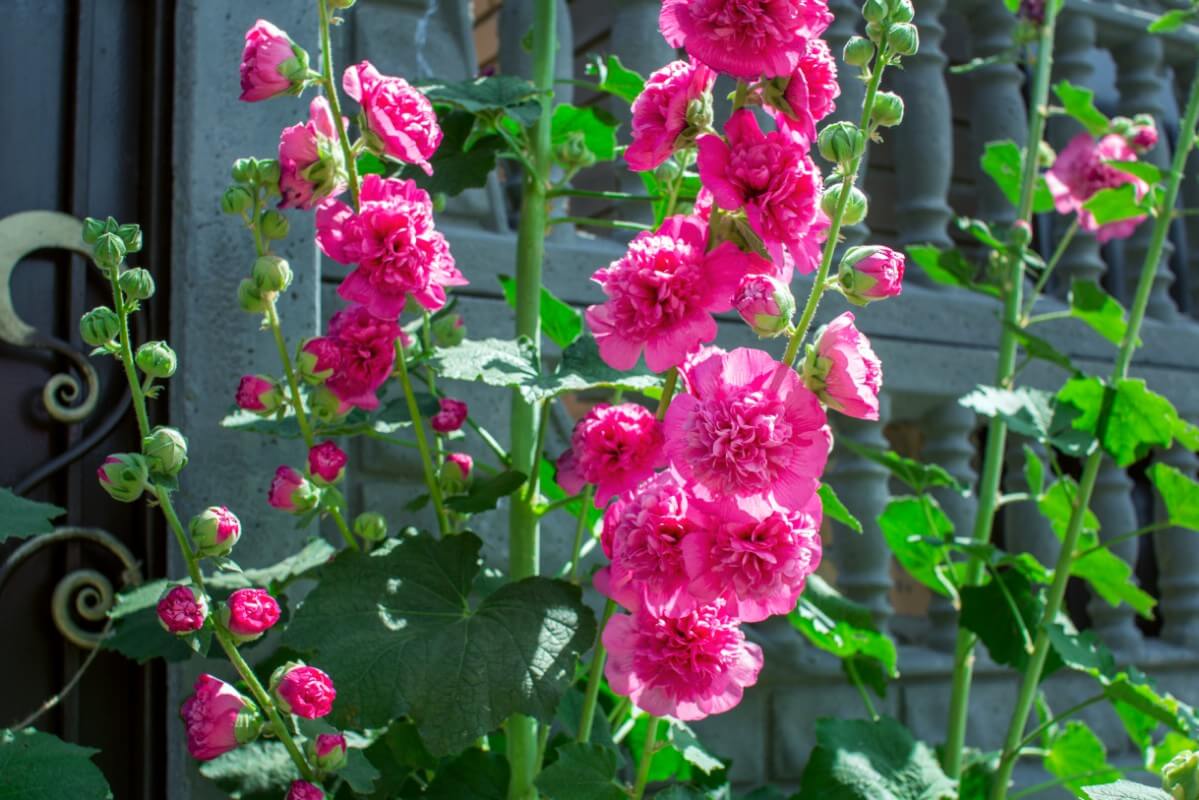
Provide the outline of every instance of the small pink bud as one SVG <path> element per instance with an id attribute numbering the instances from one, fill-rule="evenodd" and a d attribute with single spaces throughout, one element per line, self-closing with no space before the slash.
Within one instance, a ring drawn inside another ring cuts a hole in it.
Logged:
<path id="1" fill-rule="evenodd" d="M 239 519 L 225 506 L 213 506 L 190 520 L 189 528 L 197 554 L 202 557 L 219 557 L 228 556 L 241 536 L 241 525 Z"/>
<path id="2" fill-rule="evenodd" d="M 854 326 L 854 314 L 845 311 L 817 333 L 815 345 L 810 345 L 802 370 L 804 384 L 830 408 L 852 417 L 869 420 L 877 420 L 879 416 L 879 395 L 882 385 L 882 367 L 867 338 Z"/>
<path id="3" fill-rule="evenodd" d="M 268 493 L 268 503 L 276 509 L 295 514 L 303 514 L 313 509 L 319 500 L 316 488 L 296 470 L 287 466 L 282 466 L 277 469 Z"/>
<path id="4" fill-rule="evenodd" d="M 239 383 L 236 395 L 236 403 L 240 409 L 263 415 L 273 414 L 280 408 L 283 402 L 283 394 L 277 383 L 272 379 L 259 375 L 247 375 L 242 377 Z"/>
<path id="5" fill-rule="evenodd" d="M 239 99 L 249 102 L 261 101 L 289 92 L 299 92 L 303 85 L 308 68 L 308 57 L 306 52 L 294 44 L 286 33 L 269 22 L 260 19 L 245 33 L 245 43 L 240 66 L 241 94 Z"/>
<path id="6" fill-rule="evenodd" d="M 306 382 L 316 385 L 322 384 L 331 377 L 341 362 L 341 350 L 333 339 L 326 337 L 318 337 L 306 341 L 302 346 L 298 360 L 298 364 L 302 377 Z"/>
<path id="7" fill-rule="evenodd" d="M 306 719 L 315 719 L 325 716 L 331 712 L 336 693 L 333 683 L 327 674 L 320 669 L 297 662 L 290 662 L 276 669 L 271 679 L 271 690 L 278 702 L 280 709 L 287 713 L 291 713 Z"/>
<path id="8" fill-rule="evenodd" d="M 327 441 L 313 447 L 309 452 L 308 459 L 308 466 L 309 472 L 315 482 L 320 485 L 327 486 L 340 482 L 344 476 L 348 457 L 344 451 L 331 441 Z"/>
<path id="9" fill-rule="evenodd" d="M 175 585 L 165 591 L 157 604 L 157 613 L 161 626 L 169 632 L 178 635 L 188 635 L 202 628 L 208 614 L 208 603 L 203 593 L 189 586 Z"/>
<path id="10" fill-rule="evenodd" d="M 445 434 L 459 430 L 466 420 L 468 413 L 468 407 L 465 402 L 444 396 L 440 401 L 440 411 L 430 418 L 430 426 L 437 433 Z"/>
<path id="11" fill-rule="evenodd" d="M 1154 124 L 1136 126 L 1130 131 L 1129 140 L 1131 145 L 1137 152 L 1142 153 L 1147 152 L 1155 147 L 1158 141 L 1158 133 Z"/>
<path id="12" fill-rule="evenodd" d="M 149 477 L 149 468 L 146 460 L 141 454 L 127 453 L 108 456 L 96 473 L 102 488 L 116 501 L 128 503 L 136 501 L 144 493 Z"/>
<path id="13" fill-rule="evenodd" d="M 285 800 L 326 800 L 326 795 L 321 787 L 309 782 L 301 780 L 296 780 L 291 785 L 286 796 Z"/>
<path id="14" fill-rule="evenodd" d="M 339 734 L 319 734 L 309 742 L 308 751 L 309 760 L 317 769 L 323 772 L 333 772 L 339 770 L 345 765 L 347 758 L 347 742 L 344 736 Z"/>
<path id="15" fill-rule="evenodd" d="M 468 487 L 474 460 L 467 453 L 447 453 L 440 472 L 440 483 L 443 490 L 448 494 L 458 494 L 464 492 Z"/>
<path id="16" fill-rule="evenodd" d="M 843 294 L 851 302 L 861 306 L 873 301 L 901 295 L 905 261 L 903 254 L 882 246 L 851 247 L 843 257 L 840 268 L 839 281 Z"/>
<path id="17" fill-rule="evenodd" d="M 766 274 L 753 274 L 743 277 L 734 298 L 734 305 L 743 319 L 759 337 L 768 338 L 778 336 L 788 329 L 795 310 L 795 300 L 788 286 L 778 279 Z"/>
<path id="18" fill-rule="evenodd" d="M 280 617 L 280 608 L 277 601 L 265 589 L 245 588 L 234 591 L 229 597 L 221 611 L 221 617 L 225 626 L 240 643 L 252 641 L 258 638 L 277 623 Z"/>
<path id="19" fill-rule="evenodd" d="M 262 729 L 262 720 L 257 707 L 230 685 L 208 674 L 202 674 L 196 681 L 193 694 L 181 706 L 180 715 L 185 725 L 189 753 L 197 760 L 208 761 L 254 740 Z"/>

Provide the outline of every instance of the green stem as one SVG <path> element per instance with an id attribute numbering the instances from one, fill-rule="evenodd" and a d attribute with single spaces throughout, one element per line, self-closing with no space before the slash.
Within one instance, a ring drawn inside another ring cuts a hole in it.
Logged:
<path id="1" fill-rule="evenodd" d="M 616 609 L 616 603 L 609 598 L 605 605 L 598 631 L 591 665 L 584 697 L 584 702 L 580 716 L 580 726 L 575 740 L 586 744 L 590 739 L 606 657 L 606 653 L 602 640 L 603 631 Z"/>
<path id="2" fill-rule="evenodd" d="M 342 113 L 333 70 L 330 30 L 330 16 L 327 0 L 318 0 L 319 9 L 322 62 L 321 80 L 333 117 L 346 166 L 348 178 L 348 186 L 353 207 L 357 210 L 359 203 L 359 178 L 354 157 Z"/>
<path id="3" fill-rule="evenodd" d="M 579 585 L 578 571 L 584 534 L 587 530 L 588 512 L 593 502 L 595 487 L 589 484 L 585 489 L 582 496 L 580 510 L 572 550 L 570 574 L 570 583 Z"/>
<path id="4" fill-rule="evenodd" d="M 437 474 L 434 468 L 430 449 L 424 428 L 424 421 L 416 399 L 407 365 L 407 357 L 402 347 L 397 346 L 397 356 L 398 374 L 412 423 L 424 475 L 436 515 L 441 536 L 447 536 L 451 531 L 441 492 Z"/>
<path id="5" fill-rule="evenodd" d="M 656 414 L 656 418 L 660 420 L 664 419 L 670 403 L 677 388 L 678 374 L 678 367 L 672 367 L 666 374 L 664 385 L 657 409 Z"/>
<path id="6" fill-rule="evenodd" d="M 1161 530 L 1167 529 L 1176 526 L 1172 520 L 1166 520 L 1148 525 L 1130 532 L 1112 538 L 1106 541 L 1102 541 L 1091 547 L 1081 551 L 1075 556 L 1075 561 L 1080 560 L 1100 550 L 1109 549 L 1124 542 Z"/>
<path id="7" fill-rule="evenodd" d="M 1032 310 L 1065 252 L 1080 229 L 1077 214 L 1058 244 L 1049 261 L 1039 277 L 1030 294 L 1022 316 L 1026 321 L 1030 315 Z"/>
<path id="8" fill-rule="evenodd" d="M 128 312 L 125 306 L 123 292 L 118 284 L 119 266 L 112 268 L 109 274 L 114 300 L 114 308 L 119 320 L 119 337 L 120 357 L 130 389 L 133 407 L 136 415 L 140 438 L 147 436 L 150 430 L 144 392 L 138 377 L 133 354 L 128 323 Z"/>
<path id="9" fill-rule="evenodd" d="M 551 502 L 540 507 L 539 512 L 541 517 L 553 511 L 566 506 L 572 503 L 580 501 L 584 497 L 584 493 L 580 493 Z"/>
<path id="10" fill-rule="evenodd" d="M 875 706 L 860 676 L 852 658 L 849 658 L 842 661 L 846 669 L 847 673 L 858 692 L 868 713 L 873 721 L 877 722 L 880 718 Z"/>
<path id="11" fill-rule="evenodd" d="M 657 736 L 661 721 L 659 717 L 650 715 L 645 740 L 636 775 L 636 779 L 630 800 L 642 800 L 648 780 L 653 758 L 656 751 Z"/>
<path id="12" fill-rule="evenodd" d="M 1033 325 L 1064 319 L 1070 318 L 1074 315 L 1072 311 L 1063 309 L 1029 317 L 1024 322 L 1023 327 L 1027 328 Z"/>
<path id="13" fill-rule="evenodd" d="M 623 201 L 638 201 L 655 202 L 661 200 L 660 196 L 635 194 L 613 191 L 600 191 L 584 190 L 567 187 L 553 189 L 547 192 L 547 198 L 574 197 L 598 199 L 607 199 Z"/>
<path id="14" fill-rule="evenodd" d="M 1080 711 L 1106 699 L 1107 695 L 1102 692 L 1078 703 L 1034 728 L 1021 742 L 1019 748 L 1022 751 L 1043 733 L 1064 720 L 1069 718 Z"/>
<path id="15" fill-rule="evenodd" d="M 1103 456 L 1103 449 L 1096 442 L 1084 465 L 1079 491 L 1064 537 L 1052 584 L 1048 593 L 1035 648 L 1025 672 L 1005 742 L 1004 751 L 991 795 L 992 800 L 1006 800 L 1008 786 L 1024 731 L 1050 648 L 1048 629 L 1062 608 L 1067 583 L 1090 500 L 1094 490 Z M 1129 317 L 1129 323 L 1115 363 L 1096 431 L 1102 432 L 1110 420 L 1112 392 L 1119 382 L 1125 379 L 1138 343 L 1154 280 L 1162 259 L 1162 255 L 1185 166 L 1195 142 L 1195 130 L 1199 117 L 1199 72 L 1192 81 L 1171 169 L 1141 271 Z"/>
<path id="16" fill-rule="evenodd" d="M 572 224 L 622 230 L 628 230 L 641 232 L 652 230 L 652 226 L 634 222 L 619 220 L 612 220 L 601 218 L 569 216 L 549 218 L 545 225 L 552 226 L 562 224 Z"/>
<path id="17" fill-rule="evenodd" d="M 1038 164 L 1035 153 L 1045 134 L 1046 123 L 1045 108 L 1048 98 L 1051 73 L 1057 6 L 1050 2 L 1040 34 L 1036 67 L 1032 87 L 1029 129 L 1017 217 L 1020 222 L 1031 224 L 1038 173 Z M 974 665 L 975 634 L 959 625 L 955 644 L 953 676 L 944 762 L 945 772 L 953 780 L 960 776 Z M 1004 420 L 995 417 L 989 428 L 978 492 L 979 502 L 971 537 L 976 543 L 989 543 L 993 534 L 994 520 L 999 498 L 1009 428 Z M 1002 388 L 1009 388 L 1014 379 L 1018 349 L 1019 323 L 1023 304 L 1024 252 L 1022 248 L 1009 255 L 1007 280 L 995 384 Z M 981 581 L 986 566 L 981 558 L 968 558 L 963 586 L 975 586 Z"/>

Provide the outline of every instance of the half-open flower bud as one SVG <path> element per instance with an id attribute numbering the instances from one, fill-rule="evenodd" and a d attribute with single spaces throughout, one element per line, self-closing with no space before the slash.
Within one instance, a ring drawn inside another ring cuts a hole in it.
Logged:
<path id="1" fill-rule="evenodd" d="M 256 739 L 262 728 L 263 722 L 257 707 L 232 686 L 208 674 L 203 674 L 195 681 L 193 694 L 183 702 L 179 712 L 186 728 L 188 752 L 197 760 L 208 761 Z"/>
<path id="2" fill-rule="evenodd" d="M 334 772 L 345 766 L 347 759 L 347 742 L 345 737 L 339 733 L 333 734 L 319 734 L 309 741 L 307 749 L 309 760 L 318 770 L 325 773 Z"/>
<path id="3" fill-rule="evenodd" d="M 98 478 L 101 486 L 113 499 L 119 502 L 131 503 L 140 498 L 147 486 L 149 471 L 146 459 L 140 454 L 126 453 L 108 456 L 98 470 Z"/>
<path id="4" fill-rule="evenodd" d="M 281 388 L 277 382 L 267 376 L 257 375 L 246 375 L 241 378 L 236 394 L 236 404 L 241 409 L 265 416 L 271 415 L 277 412 L 284 402 L 284 396 Z"/>
<path id="5" fill-rule="evenodd" d="M 850 248 L 845 254 L 841 262 L 838 279 L 841 291 L 850 302 L 859 305 L 865 305 L 870 302 L 901 295 L 905 263 L 905 258 L 903 254 L 883 246 L 862 246 Z"/>
<path id="6" fill-rule="evenodd" d="M 156 610 L 160 624 L 168 632 L 181 636 L 189 635 L 203 628 L 209 610 L 207 600 L 204 594 L 193 586 L 175 585 L 168 588 L 159 599 Z"/>
<path id="7" fill-rule="evenodd" d="M 348 458 L 347 454 L 332 441 L 326 441 L 311 448 L 308 455 L 308 469 L 313 481 L 319 485 L 326 486 L 334 485 L 343 479 Z"/>
<path id="8" fill-rule="evenodd" d="M 192 518 L 189 528 L 198 557 L 223 557 L 228 555 L 233 549 L 241 535 L 241 522 L 226 506 L 215 506 L 209 508 Z"/>
<path id="9" fill-rule="evenodd" d="M 759 337 L 770 338 L 778 336 L 785 332 L 789 327 L 796 308 L 795 300 L 788 286 L 780 280 L 772 276 L 764 274 L 746 275 L 741 281 L 734 298 L 734 306 L 742 318 Z"/>
<path id="10" fill-rule="evenodd" d="M 289 662 L 276 669 L 271 678 L 270 688 L 278 703 L 280 709 L 285 713 L 291 713 L 306 719 L 315 719 L 325 716 L 331 712 L 336 695 L 336 690 L 330 677 L 320 669 L 298 662 Z"/>
<path id="11" fill-rule="evenodd" d="M 255 640 L 277 623 L 280 617 L 280 606 L 273 596 L 264 589 L 252 588 L 244 588 L 233 591 L 221 609 L 220 613 L 223 624 L 239 644 Z"/>
<path id="12" fill-rule="evenodd" d="M 282 466 L 277 469 L 268 493 L 268 502 L 273 508 L 297 515 L 305 513 L 315 508 L 319 500 L 319 491 L 300 472 L 288 466 Z"/>

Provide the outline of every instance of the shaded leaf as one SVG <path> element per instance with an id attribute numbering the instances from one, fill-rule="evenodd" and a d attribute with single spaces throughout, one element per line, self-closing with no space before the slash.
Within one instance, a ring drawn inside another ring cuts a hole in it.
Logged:
<path id="1" fill-rule="evenodd" d="M 65 514 L 66 510 L 55 505 L 31 500 L 15 495 L 10 488 L 0 487 L 0 543 L 12 538 L 22 539 L 53 531 L 54 527 L 53 520 Z"/>
<path id="2" fill-rule="evenodd" d="M 267 587 L 276 593 L 294 580 L 304 577 L 309 577 L 335 555 L 338 550 L 322 538 L 311 538 L 300 551 L 268 567 L 247 569 L 239 573 L 222 572 L 205 579 L 207 587 L 217 589 L 230 589 L 258 587 Z"/>
<path id="3" fill-rule="evenodd" d="M 536 787 L 551 800 L 628 800 L 625 790 L 616 780 L 618 757 L 616 751 L 599 745 L 572 742 L 558 748 L 556 761 L 542 771 L 536 780 Z"/>
<path id="4" fill-rule="evenodd" d="M 492 132 L 479 135 L 479 122 L 473 113 L 459 110 L 439 114 L 439 121 L 443 134 L 443 141 L 429 161 L 433 173 L 428 175 L 419 165 L 405 165 L 399 170 L 400 177 L 414 181 L 418 186 L 431 194 L 457 195 L 469 189 L 484 187 L 496 166 L 498 153 L 507 147 L 505 140 Z"/>
<path id="5" fill-rule="evenodd" d="M 499 500 L 513 493 L 526 483 L 527 476 L 519 472 L 509 470 L 483 480 L 477 480 L 473 482 L 467 494 L 450 497 L 445 500 L 446 507 L 460 513 L 479 513 L 497 508 Z"/>
<path id="6" fill-rule="evenodd" d="M 1029 333 L 1027 330 L 1006 322 L 1005 324 L 1029 357 L 1042 360 L 1060 367 L 1071 373 L 1079 372 L 1068 356 L 1062 353 L 1047 340 Z"/>
<path id="7" fill-rule="evenodd" d="M 796 608 L 788 617 L 792 625 L 798 630 L 815 646 L 843 660 L 872 659 L 881 665 L 884 675 L 893 678 L 898 676 L 896 647 L 890 637 L 880 632 L 869 609 L 848 599 L 816 574 L 808 577 L 807 585 Z"/>
<path id="8" fill-rule="evenodd" d="M 425 83 L 417 87 L 434 103 L 448 105 L 476 115 L 494 115 L 506 112 L 522 124 L 528 125 L 535 121 L 540 114 L 539 93 L 535 85 L 527 80 L 513 75 L 499 75 L 474 78 L 455 83 L 437 82 Z"/>
<path id="9" fill-rule="evenodd" d="M 118 594 L 114 606 L 109 612 L 113 630 L 101 642 L 102 649 L 115 651 L 141 664 L 155 658 L 162 658 L 169 662 L 186 661 L 198 651 L 185 640 L 164 630 L 158 619 L 156 607 L 161 596 L 171 585 L 191 583 L 187 581 L 172 581 L 164 579 L 150 582 Z M 195 644 L 206 653 L 212 630 L 206 626 L 198 635 L 199 639 Z"/>
<path id="10" fill-rule="evenodd" d="M 981 586 L 966 587 L 961 590 L 961 625 L 977 635 L 997 663 L 1024 670 L 1028 663 L 1032 643 L 1044 612 L 1044 599 L 1034 588 L 1028 578 L 1017 569 L 997 570 L 991 580 Z M 1051 649 L 1045 664 L 1042 677 L 1049 676 L 1063 665 L 1062 659 Z"/>
<path id="11" fill-rule="evenodd" d="M 1001 298 L 1001 287 L 984 279 L 981 268 L 972 263 L 957 249 L 941 249 L 931 245 L 911 245 L 906 248 L 909 256 L 935 283 L 963 288 L 996 298 Z"/>
<path id="12" fill-rule="evenodd" d="M 506 800 L 509 780 L 509 766 L 503 754 L 470 749 L 437 770 L 436 776 L 420 797 L 424 800 Z"/>
<path id="13" fill-rule="evenodd" d="M 935 487 L 945 487 L 964 494 L 968 492 L 969 488 L 938 465 L 924 463 L 899 455 L 893 451 L 865 446 L 843 437 L 837 443 L 858 455 L 884 467 L 896 478 L 919 493 Z"/>
<path id="14" fill-rule="evenodd" d="M 31 728 L 18 731 L 0 728 L 0 797 L 13 800 L 61 800 L 65 798 L 77 798 L 81 800 L 110 800 L 113 796 L 104 776 L 91 759 L 99 751 L 66 742 L 50 734 Z"/>
<path id="15" fill-rule="evenodd" d="M 1029 493 L 1035 497 L 1043 493 L 1045 471 L 1044 464 L 1034 450 L 1029 445 L 1024 445 L 1023 448 L 1025 461 L 1023 470 Z"/>
<path id="16" fill-rule="evenodd" d="M 1121 780 L 1109 784 L 1083 787 L 1082 791 L 1089 800 L 1171 800 L 1170 795 L 1158 788 L 1151 787 L 1125 780 Z"/>
<path id="17" fill-rule="evenodd" d="M 285 793 L 291 782 L 301 777 L 282 742 L 259 740 L 235 749 L 201 765 L 199 770 L 202 775 L 212 781 L 223 791 L 235 800 L 265 800 L 278 797 Z"/>

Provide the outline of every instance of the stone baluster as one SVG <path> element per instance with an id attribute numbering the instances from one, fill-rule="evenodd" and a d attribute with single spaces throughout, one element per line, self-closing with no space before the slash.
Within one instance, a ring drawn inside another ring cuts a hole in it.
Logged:
<path id="1" fill-rule="evenodd" d="M 1099 474 L 1091 504 L 1100 524 L 1100 540 L 1106 541 L 1137 529 L 1139 525 L 1131 496 L 1133 483 L 1124 470 L 1106 458 Z M 1124 656 L 1135 658 L 1143 643 L 1142 637 L 1135 624 L 1135 613 L 1126 603 L 1114 608 L 1101 597 L 1094 595 L 1087 607 L 1095 629 L 1106 644 Z M 1110 549 L 1117 556 L 1135 567 L 1139 542 L 1135 539 L 1113 545 Z"/>
<path id="2" fill-rule="evenodd" d="M 945 30 L 939 18 L 946 4 L 945 0 L 923 0 L 916 4 L 915 22 L 920 32 L 920 48 L 917 54 L 903 59 L 903 68 L 888 72 L 890 88 L 903 98 L 906 108 L 903 124 L 882 133 L 891 138 L 896 154 L 895 167 L 897 191 L 895 204 L 901 245 L 925 243 L 943 247 L 952 246 L 946 228 L 954 213 L 947 202 L 953 164 L 953 129 L 951 104 L 944 76 L 947 58 L 941 48 Z"/>
<path id="3" fill-rule="evenodd" d="M 1163 46 L 1160 36 L 1136 36 L 1113 50 L 1116 65 L 1117 87 L 1120 94 L 1120 113 L 1129 117 L 1142 113 L 1151 114 L 1160 133 L 1157 146 L 1141 158 L 1168 172 L 1171 156 L 1163 122 L 1167 114 L 1165 78 L 1163 68 Z M 1168 242 L 1155 275 L 1147 311 L 1151 317 L 1166 321 L 1177 320 L 1178 310 L 1169 292 L 1175 279 L 1170 264 L 1171 246 Z M 1152 235 L 1152 220 L 1141 224 L 1127 242 L 1124 249 L 1125 274 L 1129 277 L 1128 296 L 1131 297 L 1143 266 Z"/>
<path id="4" fill-rule="evenodd" d="M 1010 553 L 1029 553 L 1047 567 L 1052 568 L 1060 551 L 1059 543 L 1048 521 L 1040 513 L 1035 502 L 1020 502 L 1004 506 L 1003 513 L 1005 548 Z M 1040 444 L 1015 436 L 1010 436 L 1007 450 L 1004 488 L 1007 493 L 1029 492 L 1030 488 L 1025 476 L 1026 456 L 1023 445 L 1028 444 L 1044 466 L 1046 486 L 1052 479 L 1052 472 L 1044 449 Z"/>
<path id="5" fill-rule="evenodd" d="M 1185 261 L 1180 267 L 1187 271 L 1190 293 L 1190 309 L 1192 316 L 1199 316 L 1199 216 L 1189 216 L 1184 219 L 1186 235 Z M 1182 207 L 1190 209 L 1199 208 L 1199 159 L 1193 155 L 1188 160 L 1181 189 Z M 1194 77 L 1189 71 L 1183 69 L 1179 71 L 1180 80 L 1188 81 Z"/>
<path id="6" fill-rule="evenodd" d="M 836 110 L 823 124 L 845 120 L 858 124 L 860 120 L 865 88 L 862 82 L 857 79 L 859 68 L 848 65 L 841 59 L 845 43 L 857 32 L 856 27 L 860 17 L 860 7 L 852 0 L 830 0 L 830 9 L 835 16 L 832 24 L 826 32 L 825 37 L 837 61 L 841 91 L 836 103 Z M 844 248 L 863 244 L 871 234 L 865 221 L 843 229 Z M 865 188 L 868 165 L 867 158 L 861 166 L 857 185 Z"/>
<path id="7" fill-rule="evenodd" d="M 890 497 L 888 485 L 889 473 L 887 469 L 844 448 L 835 448 L 834 461 L 827 473 L 828 481 L 843 501 L 863 524 L 863 533 L 859 535 L 842 526 L 837 526 L 832 555 L 838 571 L 836 585 L 850 598 L 868 607 L 879 625 L 884 627 L 892 612 L 888 596 L 891 586 L 891 555 L 875 519 L 883 512 Z M 889 413 L 889 397 L 882 395 L 879 422 L 868 422 L 833 414 L 836 435 L 868 447 L 889 447 L 882 430 Z"/>
<path id="8" fill-rule="evenodd" d="M 974 413 L 954 401 L 950 401 L 930 411 L 925 417 L 922 426 L 925 433 L 925 443 L 922 455 L 924 461 L 940 465 L 965 485 L 973 487 L 978 479 L 972 463 L 976 449 L 972 437 L 976 422 Z M 930 630 L 928 645 L 935 649 L 948 652 L 953 651 L 956 638 L 956 612 L 950 599 L 940 595 L 934 595 L 929 608 Z M 940 488 L 931 491 L 954 525 L 956 537 L 970 537 L 977 509 L 977 497 L 972 493 L 967 497 L 947 488 Z"/>
<path id="9" fill-rule="evenodd" d="M 1157 533 L 1153 537 L 1159 572 L 1158 583 L 1160 598 L 1160 612 L 1163 622 L 1161 634 L 1166 641 L 1192 648 L 1199 647 L 1199 536 L 1194 531 L 1182 528 L 1170 528 Z M 1193 479 L 1199 471 L 1199 458 L 1182 447 L 1176 447 L 1158 457 L 1162 462 L 1178 469 Z M 1164 519 L 1166 515 L 1158 496 L 1155 519 Z"/>
<path id="10" fill-rule="evenodd" d="M 1085 86 L 1092 80 L 1094 72 L 1093 58 L 1096 35 L 1096 24 L 1093 18 L 1079 13 L 1067 11 L 1062 13 L 1058 23 L 1054 55 L 1053 81 L 1067 80 L 1074 85 Z M 1098 282 L 1106 271 L 1106 267 L 1100 255 L 1098 242 L 1092 235 L 1080 232 L 1067 249 L 1057 268 L 1059 283 L 1065 293 L 1073 280 L 1092 280 Z M 1057 116 L 1049 120 L 1048 139 L 1059 153 L 1073 137 L 1083 130 L 1078 124 L 1066 116 Z M 1057 217 L 1054 224 L 1056 240 L 1062 235 L 1073 219 Z"/>

